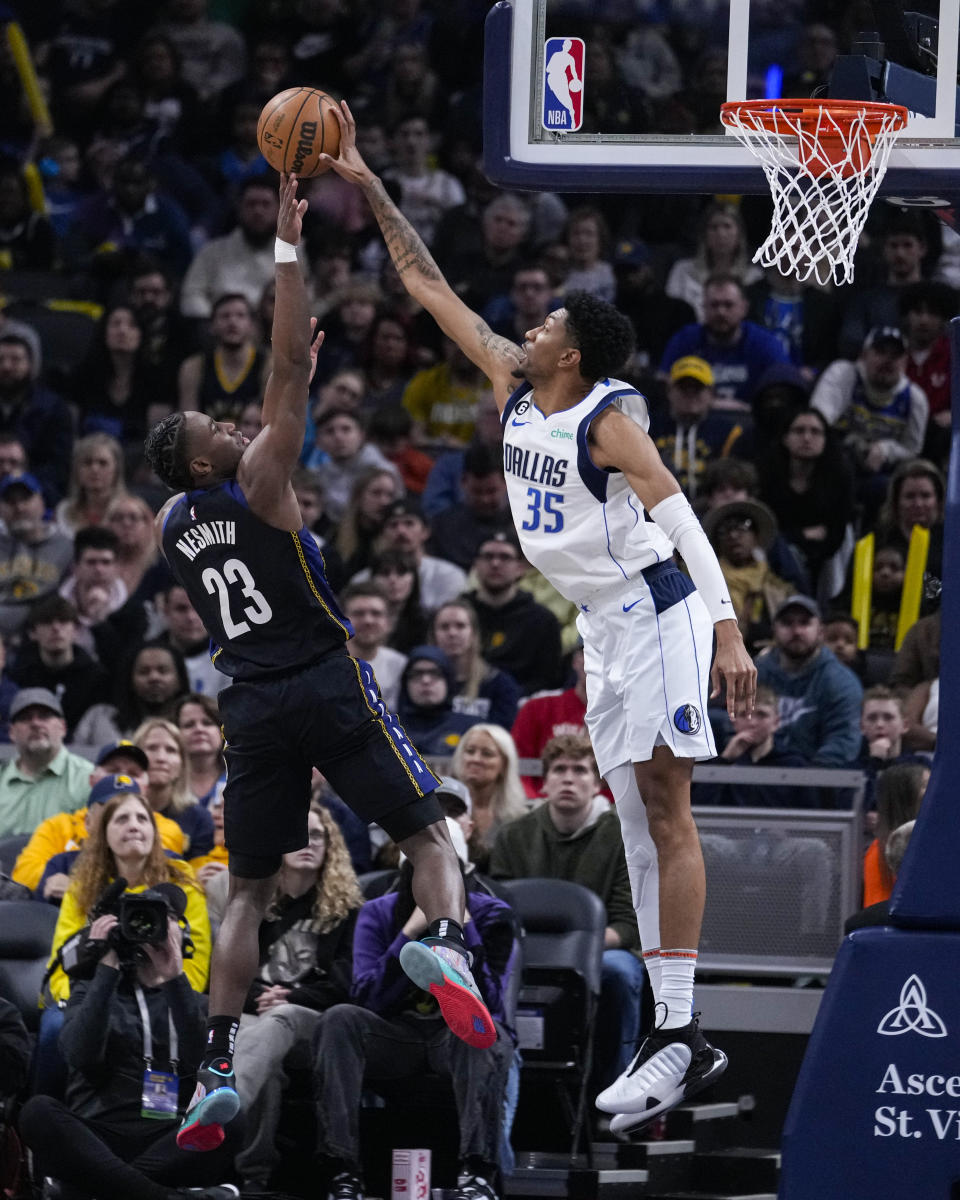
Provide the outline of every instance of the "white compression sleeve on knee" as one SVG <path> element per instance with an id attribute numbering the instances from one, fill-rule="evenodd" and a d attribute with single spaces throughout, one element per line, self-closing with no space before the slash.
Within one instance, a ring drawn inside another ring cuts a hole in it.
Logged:
<path id="1" fill-rule="evenodd" d="M 678 492 L 661 501 L 650 510 L 650 515 L 679 551 L 689 571 L 690 576 L 708 611 L 712 622 L 736 618 L 727 586 L 715 553 L 700 523 L 683 494 Z"/>
<path id="2" fill-rule="evenodd" d="M 622 837 L 634 906 L 637 918 L 645 966 L 650 980 L 655 1002 L 660 1001 L 660 978 L 659 875 L 657 851 L 649 831 L 645 807 L 640 794 L 632 764 L 627 762 L 606 773 L 606 779 L 614 798 L 621 825 Z"/>

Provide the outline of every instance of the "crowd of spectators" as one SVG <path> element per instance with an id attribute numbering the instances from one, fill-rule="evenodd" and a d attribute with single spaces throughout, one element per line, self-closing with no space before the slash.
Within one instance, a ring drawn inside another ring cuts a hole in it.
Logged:
<path id="1" fill-rule="evenodd" d="M 882 856 L 891 831 L 915 815 L 935 741 L 939 674 L 939 588 L 950 414 L 947 321 L 960 312 L 954 244 L 925 213 L 877 203 L 860 246 L 854 287 L 799 283 L 750 263 L 759 226 L 756 201 L 698 196 L 652 212 L 642 199 L 501 193 L 480 170 L 479 82 L 484 4 L 411 0 L 349 6 L 334 0 L 169 0 L 155 7 L 114 0 L 65 0 L 21 13 L 57 132 L 37 147 L 5 46 L 0 47 L 0 294 L 0 736 L 11 744 L 0 778 L 0 836 L 29 838 L 12 874 L 40 903 L 62 905 L 54 951 L 89 919 L 97 888 L 123 871 L 134 888 L 174 881 L 183 889 L 194 955 L 183 962 L 176 937 L 140 983 L 169 992 L 186 1045 L 196 1038 L 193 992 L 202 992 L 226 877 L 217 694 L 229 682 L 208 659 L 206 631 L 154 545 L 151 522 L 166 493 L 143 462 L 143 434 L 164 413 L 196 407 L 256 437 L 270 357 L 277 185 L 255 142 L 261 104 L 288 85 L 314 83 L 351 98 L 361 148 L 454 286 L 499 334 L 519 340 L 577 287 L 614 301 L 635 323 L 638 350 L 622 374 L 646 395 L 656 448 L 704 520 L 761 681 L 752 722 L 711 710 L 722 764 L 862 768 L 879 825 L 869 860 L 870 902 L 885 900 L 893 880 Z M 523 560 L 507 506 L 498 418 L 486 380 L 406 294 L 361 197 L 332 172 L 301 185 L 310 205 L 300 257 L 324 334 L 295 494 L 355 633 L 350 652 L 374 665 L 384 696 L 419 749 L 450 774 L 476 936 L 486 944 L 483 986 L 512 1046 L 503 993 L 512 963 L 503 905 L 484 878 L 546 873 L 584 880 L 609 906 L 610 1032 L 632 1038 L 638 1027 L 643 975 L 622 857 L 605 871 L 572 858 L 618 840 L 584 735 L 586 684 L 575 609 Z M 239 1161 L 255 1184 L 269 1177 L 281 1088 L 274 1067 L 295 1049 L 303 1066 L 318 1024 L 321 1146 L 332 1175 L 355 1173 L 354 1079 L 341 1060 L 343 1046 L 418 1031 L 409 1072 L 426 1062 L 464 1075 L 462 1110 L 508 1091 L 509 1054 L 471 1074 L 440 1026 L 398 982 L 397 946 L 419 929 L 407 871 L 386 905 L 364 905 L 354 872 L 396 864 L 395 854 L 317 781 L 308 847 L 287 857 L 238 1047 L 239 1088 L 257 1117 Z M 714 51 L 693 23 L 643 23 L 619 40 L 569 6 L 589 38 L 585 127 L 713 132 Z M 101 966 L 71 997 L 63 1047 L 76 1114 L 97 1111 L 77 1079 L 101 1069 L 110 1044 L 84 1049 L 95 1003 L 137 1007 Z M 814 807 L 844 802 L 834 790 L 715 784 L 694 792 L 695 803 Z M 46 1094 L 58 1095 L 57 1037 L 70 987 L 54 956 L 38 1050 Z M 796 88 L 816 87 L 849 29 L 808 24 L 793 69 Z M 499 1116 L 485 1109 L 460 1129 L 466 1177 L 494 1172 Z M 920 619 L 896 649 L 908 549 L 916 528 L 928 531 Z M 129 1128 L 106 1143 L 173 1187 L 192 1180 Z M 852 618 L 854 543 L 873 535 L 867 630 Z M 43 1163 L 57 1155 L 44 1129 L 63 1109 L 39 1104 L 24 1125 Z M 103 1167 L 97 1194 L 159 1194 Z M 883 800 L 886 769 L 908 770 L 908 801 Z M 148 845 L 138 858 L 113 826 L 135 822 Z M 597 1070 L 616 1073 L 617 1047 L 608 1047 Z"/>

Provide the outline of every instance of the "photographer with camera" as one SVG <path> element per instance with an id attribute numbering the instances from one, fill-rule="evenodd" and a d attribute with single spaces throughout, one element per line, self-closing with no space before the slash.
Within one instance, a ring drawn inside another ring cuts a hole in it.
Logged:
<path id="1" fill-rule="evenodd" d="M 235 1122 L 220 1146 L 207 1155 L 192 1155 L 177 1148 L 176 1135 L 180 1112 L 190 1098 L 204 1045 L 205 1009 L 185 974 L 184 954 L 191 947 L 189 928 L 182 918 L 189 905 L 184 889 L 163 880 L 147 890 L 125 891 L 122 876 L 111 882 L 94 907 L 94 918 L 74 955 L 64 954 L 64 964 L 70 967 L 73 984 L 60 1041 L 69 1069 L 66 1102 L 38 1094 L 28 1101 L 20 1116 L 20 1134 L 33 1152 L 36 1177 L 51 1176 L 61 1183 L 60 1194 L 76 1198 L 94 1196 L 99 1200 L 170 1200 L 191 1195 L 196 1200 L 227 1200 L 238 1195 L 237 1188 L 216 1182 L 231 1175 L 233 1157 L 242 1132 Z M 147 848 L 156 845 L 149 812 L 138 792 L 115 777 L 114 786 L 127 788 L 109 800 L 104 818 L 105 840 L 121 869 L 130 864 L 134 843 L 149 857 Z"/>
<path id="2" fill-rule="evenodd" d="M 61 1005 L 70 994 L 70 983 L 58 956 L 70 939 L 83 930 L 97 901 L 109 884 L 122 879 L 126 881 L 125 895 L 172 882 L 186 893 L 186 916 L 194 949 L 193 957 L 186 962 L 183 970 L 193 991 L 203 992 L 208 978 L 211 941 L 205 898 L 185 863 L 167 858 L 158 835 L 154 813 L 136 781 L 121 774 L 102 778 L 91 791 L 89 804 L 104 801 L 103 812 L 94 832 L 85 840 L 72 872 L 71 883 L 63 899 L 53 941 L 48 996 Z"/>

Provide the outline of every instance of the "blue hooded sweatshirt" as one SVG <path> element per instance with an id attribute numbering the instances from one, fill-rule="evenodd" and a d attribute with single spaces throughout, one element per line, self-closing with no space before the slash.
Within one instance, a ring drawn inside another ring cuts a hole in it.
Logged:
<path id="1" fill-rule="evenodd" d="M 780 697 L 781 726 L 776 736 L 777 749 L 800 755 L 811 765 L 827 767 L 852 767 L 857 761 L 861 743 L 860 720 L 863 691 L 855 674 L 842 664 L 828 648 L 822 648 L 799 672 L 786 672 L 775 649 L 757 659 L 758 682 L 772 688 Z"/>
<path id="2" fill-rule="evenodd" d="M 397 709 L 397 715 L 407 735 L 422 756 L 439 755 L 450 755 L 467 729 L 478 723 L 481 718 L 453 712 L 453 697 L 456 687 L 453 669 L 445 653 L 436 646 L 420 645 L 411 650 L 401 678 L 401 686 Z M 429 707 L 414 704 L 410 698 L 408 688 L 409 675 L 415 664 L 429 660 L 442 671 L 447 682 L 447 696 L 440 704 Z"/>

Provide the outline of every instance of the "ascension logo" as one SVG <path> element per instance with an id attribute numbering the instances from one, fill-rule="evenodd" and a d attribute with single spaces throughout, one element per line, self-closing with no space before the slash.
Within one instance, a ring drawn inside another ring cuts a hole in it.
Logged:
<path id="1" fill-rule="evenodd" d="M 702 723 L 700 714 L 697 708 L 691 704 L 683 704 L 673 713 L 673 721 L 675 726 L 681 733 L 693 735 L 699 732 Z"/>
<path id="2" fill-rule="evenodd" d="M 929 1038 L 941 1038 L 947 1036 L 947 1030 L 940 1016 L 928 1007 L 925 986 L 916 974 L 912 974 L 905 982 L 900 991 L 899 1004 L 884 1015 L 877 1029 L 878 1034 L 889 1036 L 896 1036 L 912 1031 Z"/>
<path id="3" fill-rule="evenodd" d="M 530 409 L 531 402 L 526 399 L 521 399 L 516 405 L 513 412 L 517 415 L 522 415 Z"/>

